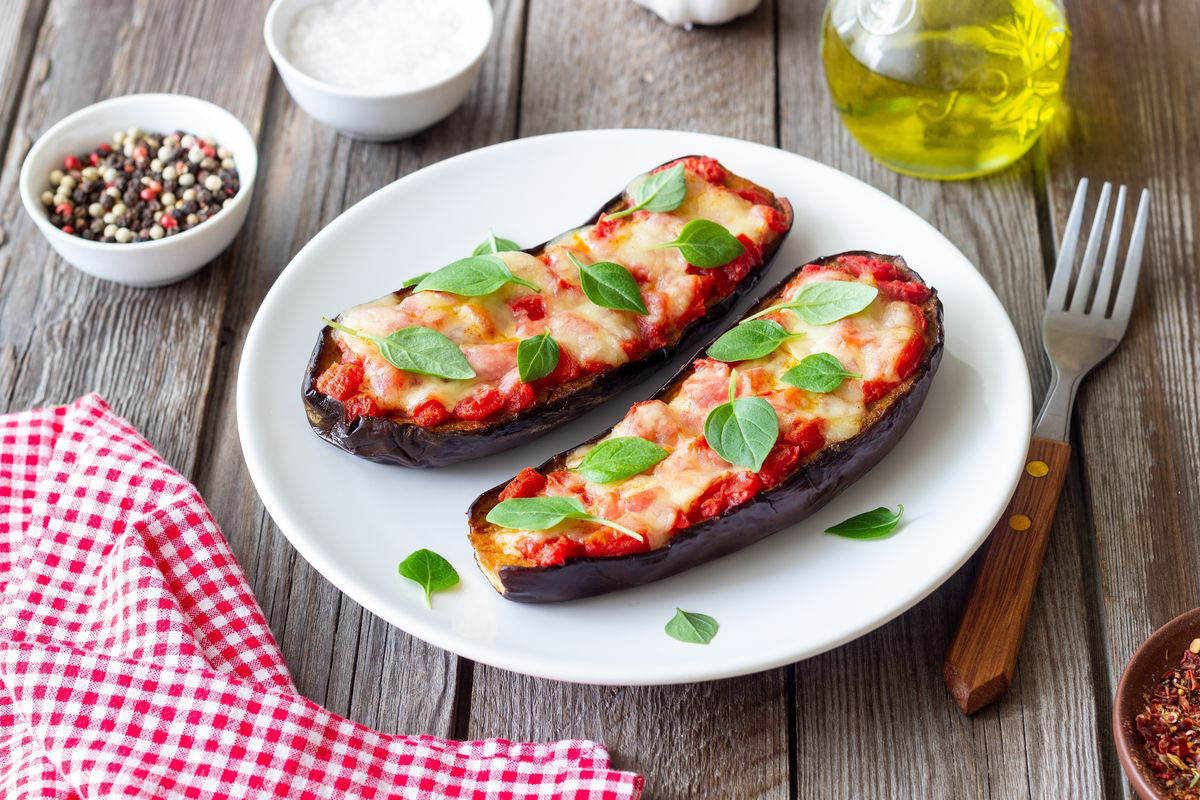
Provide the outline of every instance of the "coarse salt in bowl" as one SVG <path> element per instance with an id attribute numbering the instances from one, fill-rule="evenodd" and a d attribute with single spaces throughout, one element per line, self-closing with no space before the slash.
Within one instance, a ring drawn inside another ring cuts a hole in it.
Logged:
<path id="1" fill-rule="evenodd" d="M 383 141 L 404 137 L 429 126 L 450 114 L 465 98 L 475 82 L 492 34 L 493 12 L 486 0 L 274 0 L 266 16 L 263 33 L 267 48 L 292 98 L 312 117 L 354 138 Z"/>

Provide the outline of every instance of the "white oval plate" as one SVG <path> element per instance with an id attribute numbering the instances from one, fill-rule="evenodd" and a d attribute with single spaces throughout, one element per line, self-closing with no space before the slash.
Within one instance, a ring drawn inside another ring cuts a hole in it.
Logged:
<path id="1" fill-rule="evenodd" d="M 759 671 L 814 655 L 865 634 L 909 608 L 943 582 L 974 552 L 1001 514 L 1015 486 L 1027 450 L 1030 428 L 1030 387 L 1026 365 L 1012 325 L 994 294 L 963 254 L 921 218 L 884 194 L 832 168 L 778 149 L 710 135 L 655 130 L 604 130 L 564 133 L 517 140 L 461 155 L 406 176 L 364 199 L 333 221 L 298 253 L 267 295 L 249 331 L 238 375 L 237 411 L 241 442 L 249 471 L 268 511 L 301 554 L 354 601 L 413 635 L 473 660 L 540 677 L 601 684 L 659 684 L 714 679 Z M 900 254 L 939 292 L 945 305 L 946 351 L 926 404 L 907 435 L 876 468 L 808 520 L 735 554 L 654 584 L 580 601 L 542 606 L 511 603 L 497 595 L 475 567 L 466 534 L 465 509 L 484 490 L 613 423 L 631 403 L 648 395 L 682 362 L 571 424 L 510 453 L 436 470 L 409 470 L 360 461 L 318 439 L 309 428 L 299 395 L 302 375 L 323 316 L 394 290 L 405 278 L 463 256 L 489 229 L 529 246 L 579 224 L 632 176 L 675 155 L 704 153 L 792 201 L 797 221 L 759 292 L 813 257 L 853 248 Z M 436 595 L 429 610 L 418 587 L 397 576 L 397 563 L 417 548 L 431 548 L 451 560 L 463 578 L 459 588 Z M 903 502 L 906 522 L 889 540 L 858 542 L 822 534 L 826 527 L 863 510 Z M 662 632 L 677 607 L 714 615 L 721 629 L 709 646 L 682 644 Z"/>

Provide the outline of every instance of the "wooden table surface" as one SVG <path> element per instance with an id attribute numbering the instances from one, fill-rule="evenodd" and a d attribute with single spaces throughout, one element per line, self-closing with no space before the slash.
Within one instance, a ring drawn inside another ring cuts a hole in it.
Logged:
<path id="1" fill-rule="evenodd" d="M 757 13 L 730 26 L 684 33 L 624 0 L 495 0 L 497 30 L 476 89 L 451 118 L 408 141 L 385 145 L 353 142 L 314 122 L 294 105 L 268 60 L 260 33 L 266 1 L 6 0 L 0 29 L 0 405 L 9 410 L 62 402 L 96 389 L 200 488 L 248 575 L 303 693 L 334 711 L 383 730 L 457 737 L 595 738 L 609 746 L 618 765 L 646 773 L 648 798 L 1129 798 L 1107 728 L 1115 682 L 1132 651 L 1155 626 L 1199 603 L 1200 563 L 1196 518 L 1200 508 L 1200 289 L 1197 266 L 1200 219 L 1200 135 L 1197 131 L 1200 19 L 1194 0 L 1132 0 L 1070 4 L 1074 35 L 1067 115 L 1024 160 L 990 179 L 945 184 L 900 177 L 877 165 L 853 142 L 830 106 L 817 52 L 818 0 L 765 0 Z M 1003 702 L 970 720 L 957 713 L 941 683 L 940 664 L 972 575 L 970 564 L 910 612 L 855 642 L 793 666 L 737 679 L 660 689 L 588 687 L 527 678 L 455 657 L 392 628 L 345 597 L 298 556 L 263 509 L 241 461 L 234 410 L 235 374 L 243 339 L 261 298 L 296 251 L 346 207 L 404 174 L 469 149 L 543 132 L 602 127 L 668 127 L 724 134 L 778 146 L 838 167 L 899 199 L 945 233 L 980 269 L 1000 297 L 1020 333 L 1038 397 L 1049 378 L 1037 331 L 1047 276 L 1076 181 L 1081 175 L 1150 187 L 1154 200 L 1143 278 L 1126 342 L 1085 384 L 1077 402 L 1071 466 L 1013 689 Z M 229 251 L 188 281 L 159 290 L 134 290 L 87 277 L 56 257 L 21 208 L 16 188 L 19 165 L 32 140 L 62 116 L 99 99 L 135 91 L 178 91 L 210 99 L 238 115 L 258 137 L 261 166 L 249 220 Z"/>

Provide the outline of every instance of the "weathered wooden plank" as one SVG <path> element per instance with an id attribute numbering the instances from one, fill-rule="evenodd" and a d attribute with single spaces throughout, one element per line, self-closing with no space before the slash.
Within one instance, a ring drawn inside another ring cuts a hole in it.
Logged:
<path id="1" fill-rule="evenodd" d="M 1005 701 L 970 721 L 959 716 L 941 681 L 942 659 L 970 585 L 970 565 L 913 610 L 861 640 L 796 666 L 799 798 L 884 798 L 1055 797 L 1066 784 L 1080 797 L 1098 797 L 1097 726 L 1089 647 L 1088 609 L 1079 592 L 1085 558 L 1076 531 L 1082 522 L 1078 481 L 1067 484 L 1014 685 Z M 1037 331 L 1045 285 L 1035 201 L 1036 154 L 995 177 L 963 183 L 937 183 L 898 176 L 874 162 L 851 138 L 832 107 L 814 44 L 820 20 L 821 4 L 788 4 L 780 7 L 781 146 L 840 168 L 896 197 L 945 233 L 983 272 L 1010 313 L 1020 335 L 1039 398 L 1048 378 Z"/>
<path id="2" fill-rule="evenodd" d="M 298 556 L 264 511 L 245 471 L 237 436 L 235 408 L 236 366 L 251 319 L 267 290 L 298 249 L 346 207 L 405 173 L 449 156 L 514 136 L 516 130 L 518 69 L 524 6 L 520 1 L 495 3 L 497 30 L 478 84 L 462 108 L 442 123 L 400 144 L 373 144 L 350 141 L 315 122 L 294 105 L 280 81 L 273 83 L 262 142 L 259 194 L 238 249 L 230 262 L 226 309 L 206 419 L 197 482 L 255 588 L 301 691 L 334 711 L 389 732 L 449 734 L 459 660 L 389 626 L 344 596 Z"/>
<path id="3" fill-rule="evenodd" d="M 64 401 L 89 390 L 99 390 L 156 444 L 170 462 L 189 472 L 194 461 L 205 392 L 215 351 L 224 280 L 220 262 L 181 284 L 154 291 L 128 289 L 85 276 L 57 258 L 25 215 L 15 187 L 21 159 L 38 133 L 66 114 L 104 97 L 140 90 L 169 90 L 204 96 L 229 109 L 256 131 L 260 122 L 269 70 L 256 26 L 230 26 L 227 19 L 263 8 L 231 0 L 209 3 L 113 2 L 104 6 L 63 0 L 50 5 L 40 30 L 0 176 L 0 226 L 9 232 L 10 242 L 0 253 L 0 400 L 7 409 Z M 179 46 L 178 31 L 190 31 L 187 47 Z M 238 64 L 236 71 L 213 61 L 218 52 L 226 64 Z"/>
<path id="4" fill-rule="evenodd" d="M 765 3 L 754 15 L 730 26 L 689 32 L 670 28 L 634 4 L 595 0 L 567 4 L 544 0 L 531 2 L 525 56 L 521 122 L 522 135 L 576 128 L 663 127 L 703 130 L 772 143 L 775 135 L 773 3 Z M 609 747 L 617 764 L 646 774 L 647 796 L 662 800 L 677 798 L 781 798 L 789 794 L 785 669 L 741 679 L 677 687 L 613 688 L 573 685 L 528 678 L 477 664 L 468 728 L 471 736 L 497 735 L 534 740 L 578 736 L 598 739 Z"/>
<path id="5" fill-rule="evenodd" d="M 1200 279 L 1196 276 L 1200 255 L 1200 139 L 1195 131 L 1200 65 L 1194 52 L 1200 29 L 1195 5 L 1185 0 L 1120 4 L 1099 15 L 1069 6 L 1075 29 L 1068 94 L 1071 110 L 1069 125 L 1047 154 L 1050 211 L 1058 229 L 1064 224 L 1078 178 L 1092 178 L 1094 199 L 1102 179 L 1128 183 L 1135 194 L 1144 185 L 1152 192 L 1149 233 L 1134 315 L 1122 346 L 1083 385 L 1075 407 L 1089 515 L 1086 539 L 1094 545 L 1087 591 L 1103 626 L 1097 640 L 1103 645 L 1100 708 L 1107 715 L 1114 686 L 1133 651 L 1152 630 L 1180 612 L 1196 606 L 1200 588 L 1200 549 L 1196 545 L 1194 520 L 1200 507 L 1200 397 L 1196 377 L 1200 369 Z M 1108 786 L 1132 796 L 1117 767 L 1108 736 L 1102 742 Z"/>
<path id="6" fill-rule="evenodd" d="M 19 0 L 0 20 L 0 152 L 5 148 L 12 129 L 12 118 L 16 111 L 26 83 L 26 76 L 32 61 L 35 41 L 46 9 L 47 0 Z M 0 246 L 5 240 L 0 235 Z"/>

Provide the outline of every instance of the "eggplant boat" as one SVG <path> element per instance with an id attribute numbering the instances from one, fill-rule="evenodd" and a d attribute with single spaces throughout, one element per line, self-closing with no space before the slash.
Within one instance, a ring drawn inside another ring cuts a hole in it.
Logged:
<path id="1" fill-rule="evenodd" d="M 574 418 L 649 375 L 673 355 L 711 335 L 731 306 L 761 278 L 793 222 L 788 201 L 728 171 L 713 158 L 687 155 L 640 175 L 582 226 L 526 251 L 493 236 L 472 255 L 412 281 L 410 286 L 326 320 L 307 367 L 301 390 L 310 425 L 317 435 L 347 452 L 374 461 L 413 467 L 441 466 L 506 450 Z"/>
<path id="2" fill-rule="evenodd" d="M 743 321 L 710 343 L 703 355 L 674 376 L 652 399 L 634 404 L 616 426 L 482 494 L 469 509 L 469 536 L 481 571 L 505 598 L 523 602 L 563 601 L 655 581 L 739 549 L 807 517 L 876 464 L 902 436 L 921 407 L 939 363 L 943 346 L 942 307 L 936 293 L 899 257 L 856 251 L 826 257 L 797 269 L 753 307 Z"/>

